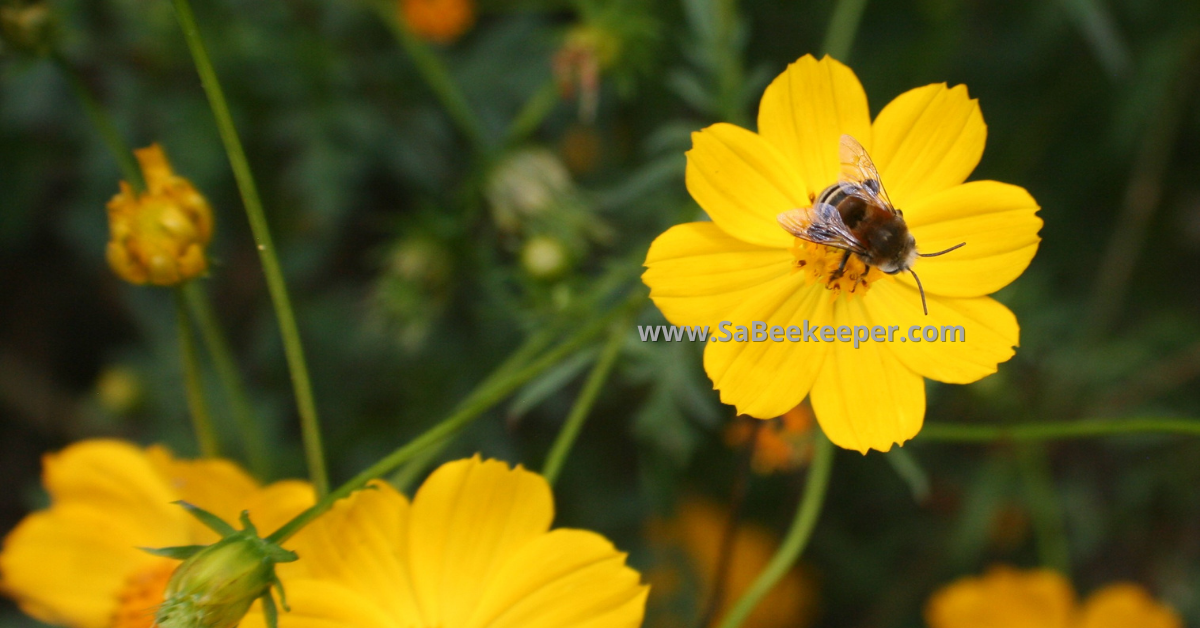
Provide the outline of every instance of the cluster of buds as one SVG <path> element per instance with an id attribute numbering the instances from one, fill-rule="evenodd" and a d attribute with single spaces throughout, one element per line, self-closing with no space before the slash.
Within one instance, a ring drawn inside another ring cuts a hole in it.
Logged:
<path id="1" fill-rule="evenodd" d="M 246 512 L 241 514 L 242 530 L 237 530 L 213 514 L 186 503 L 180 503 L 205 525 L 222 536 L 221 540 L 208 546 L 187 546 L 145 550 L 156 555 L 185 560 L 170 577 L 163 601 L 155 616 L 156 625 L 162 628 L 233 628 L 237 626 L 255 601 L 261 599 L 264 616 L 270 628 L 277 628 L 277 611 L 271 588 L 277 589 L 283 609 L 289 610 L 281 583 L 275 572 L 275 564 L 298 560 L 297 555 L 258 535 Z"/>
<path id="2" fill-rule="evenodd" d="M 201 275 L 208 269 L 205 251 L 213 233 L 213 213 L 207 201 L 188 180 L 175 174 L 162 148 L 156 144 L 135 152 L 145 180 L 146 190 L 138 192 L 125 180 L 120 183 L 120 191 L 107 205 L 111 237 L 106 252 L 109 265 L 118 276 L 134 284 L 175 285 Z"/>

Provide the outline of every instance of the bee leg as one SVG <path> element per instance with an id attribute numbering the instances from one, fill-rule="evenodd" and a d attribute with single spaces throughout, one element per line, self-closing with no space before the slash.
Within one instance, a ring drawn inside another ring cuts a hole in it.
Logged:
<path id="1" fill-rule="evenodd" d="M 849 259 L 852 253 L 849 251 L 845 251 L 839 266 L 837 270 L 830 275 L 830 281 L 834 281 L 842 277 Z"/>

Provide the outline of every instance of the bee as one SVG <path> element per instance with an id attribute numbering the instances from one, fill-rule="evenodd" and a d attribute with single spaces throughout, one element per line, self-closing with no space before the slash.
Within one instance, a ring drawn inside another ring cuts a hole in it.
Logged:
<path id="1" fill-rule="evenodd" d="M 842 171 L 838 181 L 831 185 L 814 198 L 812 207 L 785 211 L 777 216 L 778 223 L 791 235 L 809 242 L 839 249 L 844 252 L 839 268 L 830 276 L 833 280 L 841 276 L 851 255 L 858 255 L 866 266 L 865 275 L 873 265 L 889 275 L 906 271 L 912 274 L 921 295 L 923 311 L 928 316 L 925 294 L 919 278 L 912 268 L 918 257 L 931 257 L 943 255 L 964 246 L 965 242 L 935 253 L 920 253 L 903 217 L 903 212 L 893 206 L 884 189 L 876 168 L 862 145 L 849 135 L 841 135 L 839 154 Z"/>

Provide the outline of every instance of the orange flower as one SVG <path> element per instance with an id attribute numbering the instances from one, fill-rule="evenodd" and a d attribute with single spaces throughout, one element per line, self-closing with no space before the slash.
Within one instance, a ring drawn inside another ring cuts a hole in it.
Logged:
<path id="1" fill-rule="evenodd" d="M 111 199 L 107 206 L 110 229 L 110 238 L 106 253 L 110 267 L 120 278 L 135 284 L 175 285 L 203 274 L 207 268 L 205 249 L 211 239 L 213 228 L 212 211 L 207 201 L 188 180 L 175 174 L 162 148 L 156 144 L 135 152 L 145 179 L 147 191 L 136 193 L 128 182 L 121 181 L 119 193 Z"/>
<path id="2" fill-rule="evenodd" d="M 1076 594 L 1068 580 L 1056 572 L 1043 569 L 1020 571 L 1009 567 L 997 566 L 981 577 L 964 578 L 941 589 L 930 599 L 926 612 L 926 622 L 932 628 L 1182 628 L 1184 624 L 1174 611 L 1156 601 L 1140 586 L 1128 583 L 1112 584 L 1095 592 L 1080 606 L 1076 600 Z"/>
<path id="3" fill-rule="evenodd" d="M 262 530 L 270 532 L 314 502 L 311 487 L 303 481 L 282 481 L 263 488 L 237 466 L 223 459 L 178 460 L 162 447 L 139 448 L 129 443 L 115 440 L 87 440 L 44 458 L 43 482 L 52 502 L 49 508 L 29 515 L 5 538 L 0 556 L 0 591 L 13 598 L 24 612 L 42 621 L 71 628 L 151 628 L 155 608 L 163 601 L 165 589 L 178 561 L 151 555 L 138 548 L 209 544 L 219 538 L 172 501 L 185 500 L 231 521 L 244 509 Z"/>
<path id="4" fill-rule="evenodd" d="M 400 0 L 400 10 L 404 21 L 413 32 L 424 39 L 441 44 L 448 44 L 455 41 L 471 28 L 475 20 L 475 8 L 473 0 Z"/>
<path id="5" fill-rule="evenodd" d="M 781 417 L 767 420 L 758 428 L 751 460 L 752 469 L 757 473 L 763 475 L 794 470 L 807 463 L 812 456 L 812 429 L 814 422 L 811 411 L 806 405 L 798 405 Z M 725 439 L 728 447 L 744 446 L 755 432 L 754 422 L 761 420 L 747 417 L 738 417 L 726 430 Z"/>

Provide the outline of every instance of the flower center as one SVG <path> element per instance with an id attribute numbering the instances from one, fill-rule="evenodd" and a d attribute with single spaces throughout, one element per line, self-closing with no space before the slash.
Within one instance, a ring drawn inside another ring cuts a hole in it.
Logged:
<path id="1" fill-rule="evenodd" d="M 168 582 L 177 565 L 175 561 L 162 561 L 131 575 L 119 593 L 117 607 L 111 619 L 109 628 L 151 628 L 154 624 L 156 610 L 163 601 Z"/>
<path id="2" fill-rule="evenodd" d="M 846 294 L 848 299 L 856 294 L 865 294 L 869 289 L 872 282 L 888 276 L 877 268 L 872 267 L 868 270 L 859 255 L 851 254 L 846 258 L 848 252 L 837 248 L 817 244 L 796 238 L 791 249 L 794 258 L 793 272 L 804 272 L 810 283 L 822 283 L 830 290 L 834 292 L 834 299 L 840 294 Z"/>

